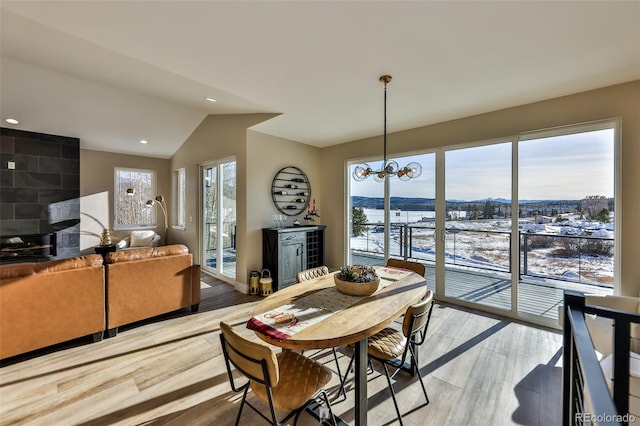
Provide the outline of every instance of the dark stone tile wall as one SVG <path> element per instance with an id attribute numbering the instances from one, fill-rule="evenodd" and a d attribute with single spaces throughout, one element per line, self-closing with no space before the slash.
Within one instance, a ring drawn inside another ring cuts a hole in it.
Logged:
<path id="1" fill-rule="evenodd" d="M 80 255 L 80 190 L 79 139 L 75 138 L 22 131 L 8 128 L 0 128 L 0 237 L 53 232 L 57 233 L 57 258 L 68 258 Z M 7 167 L 10 161 L 15 162 L 15 169 L 11 170 Z"/>

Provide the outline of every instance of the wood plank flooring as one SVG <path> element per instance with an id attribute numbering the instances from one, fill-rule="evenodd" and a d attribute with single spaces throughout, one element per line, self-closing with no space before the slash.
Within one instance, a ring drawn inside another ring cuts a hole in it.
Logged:
<path id="1" fill-rule="evenodd" d="M 39 425 L 233 425 L 241 397 L 231 391 L 221 353 L 219 338 L 219 321 L 224 320 L 234 324 L 248 336 L 256 337 L 243 327 L 259 297 L 239 294 L 229 285 L 204 275 L 200 313 L 191 314 L 186 310 L 122 328 L 116 337 L 92 344 L 88 338 L 5 361 L 0 369 L 0 425 L 28 424 Z M 560 425 L 561 409 L 561 352 L 562 336 L 556 332 L 449 305 L 437 304 L 434 308 L 428 339 L 420 349 L 420 367 L 431 403 L 426 406 L 418 380 L 400 372 L 394 384 L 406 425 Z M 375 372 L 369 375 L 369 425 L 398 424 L 382 370 L 374 363 Z M 329 387 L 335 412 L 353 425 L 353 374 L 347 385 L 348 398 L 337 397 L 338 379 L 336 374 Z M 241 425 L 265 424 L 251 409 L 244 409 Z M 317 355 L 331 370 L 336 368 L 329 350 Z M 340 363 L 344 372 L 349 360 L 349 348 L 341 348 Z M 317 425 L 318 421 L 305 414 L 300 419 L 300 425 Z"/>

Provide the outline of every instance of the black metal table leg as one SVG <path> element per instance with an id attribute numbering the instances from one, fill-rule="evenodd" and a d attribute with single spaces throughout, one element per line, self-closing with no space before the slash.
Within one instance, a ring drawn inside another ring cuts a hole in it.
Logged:
<path id="1" fill-rule="evenodd" d="M 368 402 L 367 395 L 367 361 L 368 357 L 367 350 L 367 337 L 359 341 L 355 345 L 355 423 L 359 426 L 367 426 L 367 421 Z"/>

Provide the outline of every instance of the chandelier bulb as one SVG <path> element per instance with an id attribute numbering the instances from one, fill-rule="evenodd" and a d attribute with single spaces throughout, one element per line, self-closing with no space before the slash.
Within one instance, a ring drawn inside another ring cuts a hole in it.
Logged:
<path id="1" fill-rule="evenodd" d="M 408 171 L 407 175 L 411 178 L 417 178 L 421 176 L 422 172 L 422 167 L 419 163 L 415 162 L 411 162 L 405 167 L 409 170 Z"/>

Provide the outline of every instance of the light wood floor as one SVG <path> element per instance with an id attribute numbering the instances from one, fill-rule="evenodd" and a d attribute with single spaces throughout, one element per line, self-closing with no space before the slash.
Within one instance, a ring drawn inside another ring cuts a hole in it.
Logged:
<path id="1" fill-rule="evenodd" d="M 258 297 L 238 294 L 226 283 L 204 276 L 205 285 L 200 313 L 192 314 L 184 311 L 121 329 L 116 337 L 95 343 L 85 339 L 4 362 L 0 372 L 0 424 L 69 425 L 233 425 L 241 397 L 231 392 L 222 358 L 218 334 L 220 320 L 229 321 L 242 330 Z M 431 403 L 425 406 L 418 380 L 401 373 L 394 385 L 400 399 L 405 425 L 548 425 L 561 424 L 561 335 L 556 332 L 529 326 L 450 305 L 435 305 L 428 339 L 420 350 L 421 368 Z M 369 425 L 397 424 L 396 417 L 384 377 L 376 372 L 369 375 Z M 353 425 L 353 390 L 346 400 L 336 399 L 333 405 L 335 412 Z M 266 424 L 249 409 L 244 409 L 241 425 Z M 339 360 L 344 371 L 348 362 L 348 349 L 344 348 Z M 334 370 L 335 366 L 325 350 L 319 358 Z M 298 424 L 317 425 L 317 421 L 305 414 Z M 330 395 L 336 396 L 338 380 L 334 375 Z"/>

